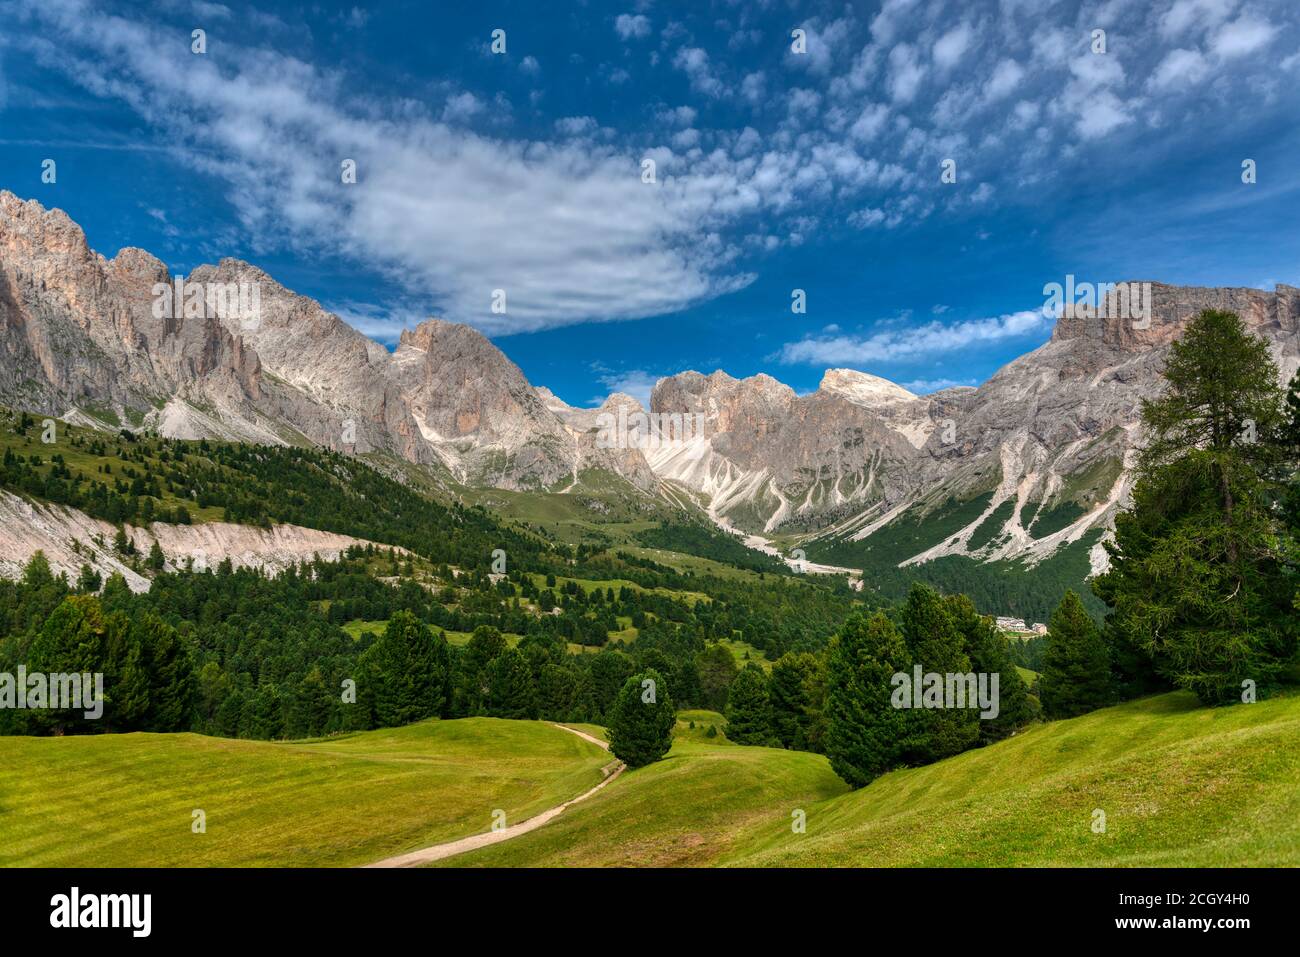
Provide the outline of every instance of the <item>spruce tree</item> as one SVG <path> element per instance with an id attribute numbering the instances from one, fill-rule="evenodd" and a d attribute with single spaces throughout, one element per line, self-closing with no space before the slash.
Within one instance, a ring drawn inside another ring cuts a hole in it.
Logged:
<path id="1" fill-rule="evenodd" d="M 907 712 L 893 707 L 891 700 L 891 680 L 894 674 L 910 672 L 910 662 L 905 643 L 893 624 L 881 613 L 876 613 L 869 621 L 856 611 L 847 620 L 830 645 L 827 669 L 825 750 L 834 771 L 852 787 L 861 787 L 900 763 L 903 744 L 910 725 Z"/>
<path id="2" fill-rule="evenodd" d="M 104 672 L 108 649 L 107 626 L 102 606 L 94 595 L 66 597 L 44 622 L 28 649 L 27 666 L 29 673 L 42 672 L 48 674 L 78 674 Z M 60 733 L 98 731 L 95 719 L 85 719 L 84 710 L 72 709 L 29 710 L 25 718 L 33 730 Z"/>
<path id="3" fill-rule="evenodd" d="M 488 689 L 488 670 L 493 660 L 505 651 L 508 647 L 504 637 L 498 629 L 492 626 L 480 625 L 474 629 L 469 640 L 459 655 L 456 668 L 455 713 L 459 716 L 483 715 Z"/>
<path id="4" fill-rule="evenodd" d="M 725 710 L 728 691 L 738 672 L 734 654 L 724 645 L 714 642 L 697 655 L 697 665 L 699 676 L 701 703 L 703 707 L 710 710 L 721 711 Z"/>
<path id="5" fill-rule="evenodd" d="M 657 672 L 650 670 L 630 676 L 618 692 L 610 709 L 608 727 L 610 751 L 630 768 L 638 768 L 658 760 L 670 750 L 676 718 L 675 709 L 670 698 L 662 692 L 664 679 Z"/>
<path id="6" fill-rule="evenodd" d="M 823 667 L 817 656 L 807 652 L 788 652 L 773 664 L 769 682 L 769 697 L 773 732 L 783 747 L 800 750 L 819 750 L 824 730 L 824 718 L 822 713 L 825 691 Z"/>
<path id="7" fill-rule="evenodd" d="M 913 666 L 919 665 L 923 674 L 964 674 L 971 671 L 970 661 L 965 652 L 964 642 L 940 594 L 930 586 L 914 582 L 900 613 L 903 635 Z M 908 738 L 904 756 L 909 763 L 927 763 L 960 753 L 975 744 L 980 734 L 978 707 L 931 708 L 915 707 L 922 689 L 912 688 L 913 706 L 910 710 L 912 731 Z"/>
<path id="8" fill-rule="evenodd" d="M 1039 681 L 1039 691 L 1044 713 L 1051 718 L 1065 718 L 1077 716 L 1109 704 L 1111 697 L 1110 663 L 1106 646 L 1097 627 L 1075 592 L 1068 590 L 1049 620 L 1048 644 L 1044 654 L 1043 668 Z"/>
<path id="9" fill-rule="evenodd" d="M 147 654 L 139 633 L 127 616 L 119 611 L 107 616 L 105 637 L 106 655 L 103 669 L 105 676 L 105 713 L 103 719 L 103 730 L 115 732 L 142 730 L 155 731 L 148 723 L 152 680 Z"/>
<path id="10" fill-rule="evenodd" d="M 408 611 L 398 611 L 389 621 L 383 633 L 361 658 L 376 723 L 382 727 L 394 727 L 444 713 L 447 660 L 445 640 L 432 634 L 426 625 Z"/>
<path id="11" fill-rule="evenodd" d="M 1115 610 L 1106 626 L 1124 687 L 1148 683 L 1140 672 L 1147 666 L 1168 683 L 1192 690 L 1206 704 L 1240 701 L 1247 681 L 1264 688 L 1278 680 L 1295 656 L 1300 626 L 1295 610 L 1294 559 L 1287 556 L 1279 474 L 1284 472 L 1289 453 L 1282 392 L 1266 341 L 1249 333 L 1236 314 L 1209 309 L 1197 316 L 1172 346 L 1164 372 L 1168 387 L 1159 399 L 1142 403 L 1147 442 L 1138 464 L 1131 508 L 1117 517 L 1114 542 L 1107 545 L 1112 567 L 1094 582 L 1094 591 Z"/>
<path id="12" fill-rule="evenodd" d="M 148 719 L 150 730 L 160 732 L 186 731 L 192 726 L 194 708 L 197 700 L 197 681 L 188 645 L 174 629 L 151 612 L 146 612 L 133 622 L 133 630 L 138 632 L 140 644 L 148 651 L 150 681 L 150 705 Z"/>
<path id="13" fill-rule="evenodd" d="M 78 576 L 77 585 L 77 590 L 84 594 L 91 594 L 97 592 L 102 584 L 102 577 L 89 563 L 83 563 Z"/>
<path id="14" fill-rule="evenodd" d="M 512 719 L 535 719 L 537 715 L 536 693 L 532 672 L 524 655 L 518 649 L 508 649 L 494 660 L 489 669 L 487 707 L 489 716 Z"/>
<path id="15" fill-rule="evenodd" d="M 767 745 L 774 740 L 772 729 L 767 676 L 757 664 L 751 662 L 742 669 L 730 687 L 726 712 L 728 739 L 741 745 Z"/>
<path id="16" fill-rule="evenodd" d="M 971 600 L 965 595 L 946 596 L 946 607 L 962 639 L 972 670 L 978 675 L 998 675 L 998 715 L 991 719 L 981 718 L 979 722 L 979 741 L 981 745 L 1006 738 L 1030 721 L 1034 715 L 1025 683 L 1011 659 L 1007 646 L 1008 638 L 1000 632 L 988 616 L 980 615 Z"/>

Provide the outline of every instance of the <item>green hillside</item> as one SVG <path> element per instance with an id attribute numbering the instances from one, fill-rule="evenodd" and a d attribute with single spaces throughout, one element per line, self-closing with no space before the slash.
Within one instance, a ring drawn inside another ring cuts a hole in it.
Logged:
<path id="1" fill-rule="evenodd" d="M 666 864 L 772 866 L 1256 866 L 1300 864 L 1300 696 L 1213 710 L 1199 706 L 1188 692 L 1137 700 L 1075 719 L 1038 725 L 1009 740 L 924 767 L 891 772 L 858 792 L 848 792 L 819 755 L 682 740 L 661 763 L 625 774 L 610 787 L 538 832 L 455 859 L 444 864 L 549 866 Z M 791 812 L 802 807 L 807 816 L 806 834 L 791 833 Z M 1091 830 L 1096 808 L 1106 812 L 1106 833 Z"/>
<path id="2" fill-rule="evenodd" d="M 858 792 L 850 792 L 819 754 L 737 746 L 726 740 L 723 716 L 705 710 L 681 713 L 674 748 L 666 760 L 629 773 L 536 832 L 442 862 L 443 866 L 853 866 L 1220 866 L 1300 864 L 1300 695 L 1220 709 L 1199 708 L 1188 693 L 1151 697 L 1067 721 L 1036 726 L 1012 739 L 922 768 L 894 771 Z M 351 865 L 482 832 L 498 807 L 514 823 L 583 792 L 599 781 L 610 756 L 582 739 L 544 723 L 472 718 L 290 743 L 237 741 L 192 735 L 127 734 L 56 738 L 0 737 L 0 866 Z M 191 834 L 191 811 L 207 813 L 207 834 Z M 792 833 L 792 814 L 806 814 L 806 834 Z M 1092 831 L 1095 809 L 1106 812 L 1106 833 Z"/>
<path id="3" fill-rule="evenodd" d="M 322 740 L 278 743 L 233 740 L 189 734 L 120 734 L 55 738 L 0 737 L 0 866 L 312 866 L 355 865 L 489 829 L 494 809 L 504 810 L 508 824 L 522 820 L 598 784 L 610 755 L 575 735 L 545 723 L 475 718 L 431 722 Z M 206 834 L 191 833 L 193 809 L 206 812 Z"/>

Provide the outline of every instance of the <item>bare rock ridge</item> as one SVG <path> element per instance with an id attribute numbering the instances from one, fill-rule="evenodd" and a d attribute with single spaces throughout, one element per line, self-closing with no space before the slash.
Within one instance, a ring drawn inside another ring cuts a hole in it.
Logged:
<path id="1" fill-rule="evenodd" d="M 185 281 L 230 288 L 249 283 L 259 291 L 256 316 L 154 317 L 154 286 L 175 281 L 163 263 L 141 249 L 125 248 L 109 261 L 89 248 L 82 230 L 63 213 L 0 191 L 0 403 L 99 427 L 151 428 L 169 436 L 274 443 L 310 443 L 356 453 L 380 452 L 428 467 L 455 483 L 513 489 L 574 490 L 588 469 L 616 473 L 641 491 L 702 505 L 719 524 L 759 535 L 792 534 L 828 542 L 859 543 L 905 517 L 917 522 L 966 502 L 979 504 L 962 527 L 951 526 L 903 562 L 957 555 L 1037 561 L 1082 538 L 1092 543 L 1094 566 L 1104 558 L 1096 541 L 1126 499 L 1141 398 L 1157 394 L 1165 352 L 1192 316 L 1206 307 L 1232 309 L 1269 342 L 1285 377 L 1300 365 L 1300 289 L 1186 288 L 1151 283 L 1149 323 L 1070 310 L 1044 345 L 1006 365 L 979 388 L 950 388 L 922 397 L 880 377 L 849 369 L 828 369 L 816 391 L 802 396 L 766 374 L 739 380 L 723 372 L 685 372 L 658 381 L 647 411 L 632 397 L 615 393 L 598 409 L 576 408 L 528 382 L 521 370 L 487 339 L 468 326 L 432 319 L 405 333 L 391 354 L 310 299 L 286 289 L 255 266 L 233 259 L 196 268 Z M 692 426 L 669 441 L 610 443 L 606 425 L 647 413 Z"/>
<path id="2" fill-rule="evenodd" d="M 1273 293 L 1256 289 L 1180 287 L 1151 283 L 1149 322 L 1080 313 L 1059 320 L 1050 341 L 1005 366 L 979 388 L 953 388 L 918 397 L 883 379 L 850 370 L 828 370 L 817 392 L 799 398 L 765 376 L 738 381 L 720 372 L 706 377 L 690 371 L 658 382 L 651 404 L 654 412 L 704 411 L 710 428 L 693 447 L 649 456 L 656 473 L 707 495 L 715 518 L 749 531 L 804 533 L 815 539 L 861 541 L 906 515 L 918 521 L 954 502 L 982 501 L 984 505 L 968 523 L 905 560 L 913 563 L 951 555 L 1036 562 L 1087 536 L 1094 570 L 1106 561 L 1096 536 L 1112 526 L 1115 512 L 1127 499 L 1133 451 L 1137 443 L 1140 402 L 1163 388 L 1160 373 L 1168 347 L 1194 315 L 1207 308 L 1231 309 L 1269 343 L 1285 383 L 1300 365 L 1300 290 L 1280 284 Z"/>
<path id="3" fill-rule="evenodd" d="M 349 547 L 374 544 L 341 534 L 283 524 L 267 529 L 221 522 L 190 525 L 154 523 L 147 529 L 127 526 L 126 531 L 139 553 L 147 555 L 156 541 L 164 554 L 166 570 L 177 570 L 192 562 L 201 569 L 229 560 L 234 568 L 252 566 L 275 574 L 293 565 L 318 558 L 324 561 L 338 560 Z M 120 573 L 133 591 L 147 591 L 150 581 L 123 562 L 112 546 L 117 527 L 72 508 L 55 505 L 37 505 L 0 489 L 0 577 L 17 578 L 32 555 L 43 551 L 55 575 L 62 574 L 75 581 L 83 564 L 88 564 L 104 577 Z M 404 555 L 406 550 L 394 547 L 393 551 Z"/>
<path id="4" fill-rule="evenodd" d="M 228 310 L 193 318 L 154 318 L 154 286 L 175 281 L 163 263 L 140 249 L 124 249 L 110 262 L 90 249 L 80 228 L 63 213 L 0 191 L 0 367 L 7 373 L 0 385 L 0 402 L 88 424 L 153 428 L 169 436 L 275 443 L 308 442 L 356 453 L 379 451 L 444 470 L 457 482 L 513 488 L 549 488 L 593 467 L 619 471 L 619 458 L 573 434 L 534 392 L 519 368 L 471 327 L 431 320 L 404 334 L 393 354 L 351 328 L 312 300 L 289 291 L 254 266 L 232 259 L 194 269 L 185 283 L 256 286 L 258 307 L 254 318 Z M 654 481 L 643 462 L 626 462 L 628 475 L 643 486 Z"/>

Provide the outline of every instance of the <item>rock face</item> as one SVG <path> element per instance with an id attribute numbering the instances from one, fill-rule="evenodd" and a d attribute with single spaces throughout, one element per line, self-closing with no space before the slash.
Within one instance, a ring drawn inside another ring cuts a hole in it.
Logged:
<path id="1" fill-rule="evenodd" d="M 198 568 L 212 567 L 229 558 L 235 568 L 250 566 L 276 573 L 302 561 L 338 559 L 349 547 L 372 544 L 349 536 L 284 524 L 268 529 L 218 522 L 195 525 L 152 524 L 147 528 L 125 527 L 139 553 L 147 555 L 156 540 L 164 554 L 167 570 L 178 570 L 192 560 Z M 69 507 L 36 505 L 0 489 L 0 577 L 18 578 L 28 560 L 39 550 L 43 552 L 55 574 L 66 574 L 70 581 L 75 581 L 83 564 L 88 564 L 106 578 L 115 573 L 122 575 L 133 591 L 147 591 L 151 582 L 120 561 L 112 546 L 117 527 Z M 406 554 L 404 549 L 393 547 L 394 552 Z M 73 541 L 78 543 L 79 551 L 72 548 Z"/>
<path id="2" fill-rule="evenodd" d="M 126 248 L 110 261 L 90 250 L 81 230 L 64 214 L 0 191 L 0 404 L 103 427 L 150 427 L 168 436 L 275 443 L 308 442 L 357 453 L 380 452 L 429 467 L 451 482 L 503 488 L 572 491 L 590 469 L 618 474 L 643 492 L 702 506 L 718 523 L 756 535 L 797 534 L 814 541 L 858 543 L 904 519 L 919 520 L 960 503 L 979 502 L 972 521 L 919 547 L 904 563 L 957 554 L 983 559 L 1043 559 L 1062 546 L 1108 528 L 1126 496 L 1141 400 L 1161 389 L 1160 369 L 1170 342 L 1204 308 L 1232 309 L 1269 342 L 1286 378 L 1300 365 L 1300 289 L 1180 288 L 1152 282 L 1144 321 L 1121 318 L 1112 310 L 1067 309 L 1049 342 L 1004 367 L 983 385 L 918 396 L 884 379 L 851 369 L 829 369 L 817 390 L 803 397 L 766 374 L 738 380 L 724 373 L 685 372 L 658 382 L 649 409 L 618 393 L 598 409 L 578 409 L 531 385 L 517 366 L 474 329 L 433 319 L 405 333 L 392 353 L 250 264 L 231 259 L 194 269 L 183 288 L 202 291 L 196 310 L 179 294 L 159 314 L 159 294 L 177 281 L 160 261 L 142 250 Z M 1094 543 L 1094 565 L 1105 556 Z"/>
<path id="3" fill-rule="evenodd" d="M 862 541 L 904 517 L 914 521 L 956 502 L 982 501 L 985 505 L 969 523 L 906 559 L 917 563 L 953 553 L 985 560 L 1020 558 L 1033 562 L 1112 524 L 1115 511 L 1126 501 L 1141 400 L 1158 394 L 1166 351 L 1193 316 L 1210 307 L 1238 312 L 1251 330 L 1269 341 L 1285 382 L 1300 365 L 1300 289 L 1279 285 L 1276 291 L 1175 287 L 1152 282 L 1148 321 L 1077 312 L 1060 319 L 1050 342 L 1008 364 L 978 389 L 958 388 L 918 397 L 887 381 L 851 370 L 829 370 L 815 393 L 801 397 L 765 376 L 738 381 L 718 371 L 707 377 L 691 371 L 661 381 L 653 392 L 652 411 L 704 411 L 709 426 L 706 437 L 648 457 L 657 474 L 705 495 L 714 518 L 750 532 L 806 532 L 812 539 Z M 1093 544 L 1093 568 L 1102 568 L 1105 552 Z"/>
<path id="4" fill-rule="evenodd" d="M 150 428 L 177 438 L 209 437 L 268 443 L 308 442 L 357 453 L 380 451 L 443 470 L 457 482 L 511 488 L 543 488 L 572 483 L 587 468 L 626 469 L 645 488 L 656 482 L 644 463 L 627 462 L 573 433 L 540 399 L 520 370 L 486 339 L 469 327 L 431 320 L 404 334 L 395 353 L 364 337 L 314 301 L 289 291 L 254 266 L 232 259 L 196 268 L 160 310 L 158 293 L 177 282 L 162 263 L 142 250 L 124 249 L 110 262 L 88 248 L 83 232 L 63 213 L 0 191 L 0 399 L 0 403 L 85 424 Z M 189 296 L 196 288 L 200 295 L 192 312 Z"/>

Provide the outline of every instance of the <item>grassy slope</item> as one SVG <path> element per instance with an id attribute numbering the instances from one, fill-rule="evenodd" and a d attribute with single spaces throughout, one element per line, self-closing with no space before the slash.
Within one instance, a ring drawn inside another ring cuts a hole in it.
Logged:
<path id="1" fill-rule="evenodd" d="M 316 741 L 281 743 L 229 740 L 193 735 L 130 734 L 58 738 L 0 737 L 0 866 L 353 865 L 489 829 L 493 810 L 501 808 L 513 824 L 598 784 L 609 756 L 593 744 L 544 723 L 478 718 L 416 725 Z M 191 811 L 199 807 L 207 813 L 207 834 L 191 834 Z"/>
<path id="2" fill-rule="evenodd" d="M 711 712 L 682 713 L 674 748 L 665 761 L 631 772 L 537 832 L 444 862 L 450 865 L 1263 865 L 1300 865 L 1300 695 L 1220 709 L 1200 708 L 1188 694 L 1168 694 L 1029 729 L 1013 739 L 926 767 L 893 772 L 858 792 L 849 792 L 820 755 L 731 745 L 724 736 L 704 737 L 709 723 L 725 731 L 723 717 Z M 516 822 L 592 787 L 609 756 L 587 742 L 542 723 L 469 718 L 309 742 L 275 743 L 222 740 L 188 734 L 0 739 L 0 865 L 342 865 L 359 863 L 485 830 L 496 807 Z M 197 806 L 208 813 L 208 834 L 190 833 L 190 811 Z M 791 812 L 806 812 L 807 833 L 791 833 Z M 1107 812 L 1107 833 L 1090 830 L 1096 807 Z"/>
<path id="3" fill-rule="evenodd" d="M 820 756 L 798 752 L 736 746 L 718 738 L 718 744 L 706 743 L 697 721 L 697 733 L 680 734 L 665 760 L 623 775 L 620 779 L 541 829 L 508 842 L 440 862 L 444 866 L 686 866 L 711 864 L 737 848 L 737 843 L 765 825 L 788 824 L 793 809 L 807 807 L 848 790 Z"/>
<path id="4" fill-rule="evenodd" d="M 926 767 L 893 772 L 858 792 L 847 793 L 821 756 L 680 739 L 666 761 L 628 774 L 548 827 L 513 841 L 446 862 L 455 865 L 741 864 L 757 866 L 1300 865 L 1300 695 L 1222 709 L 1200 708 L 1188 694 L 1156 696 L 1070 720 L 1036 726 L 1013 739 Z M 807 811 L 807 833 L 792 834 L 789 814 L 797 807 Z M 1107 833 L 1092 833 L 1093 810 L 1107 812 Z"/>

